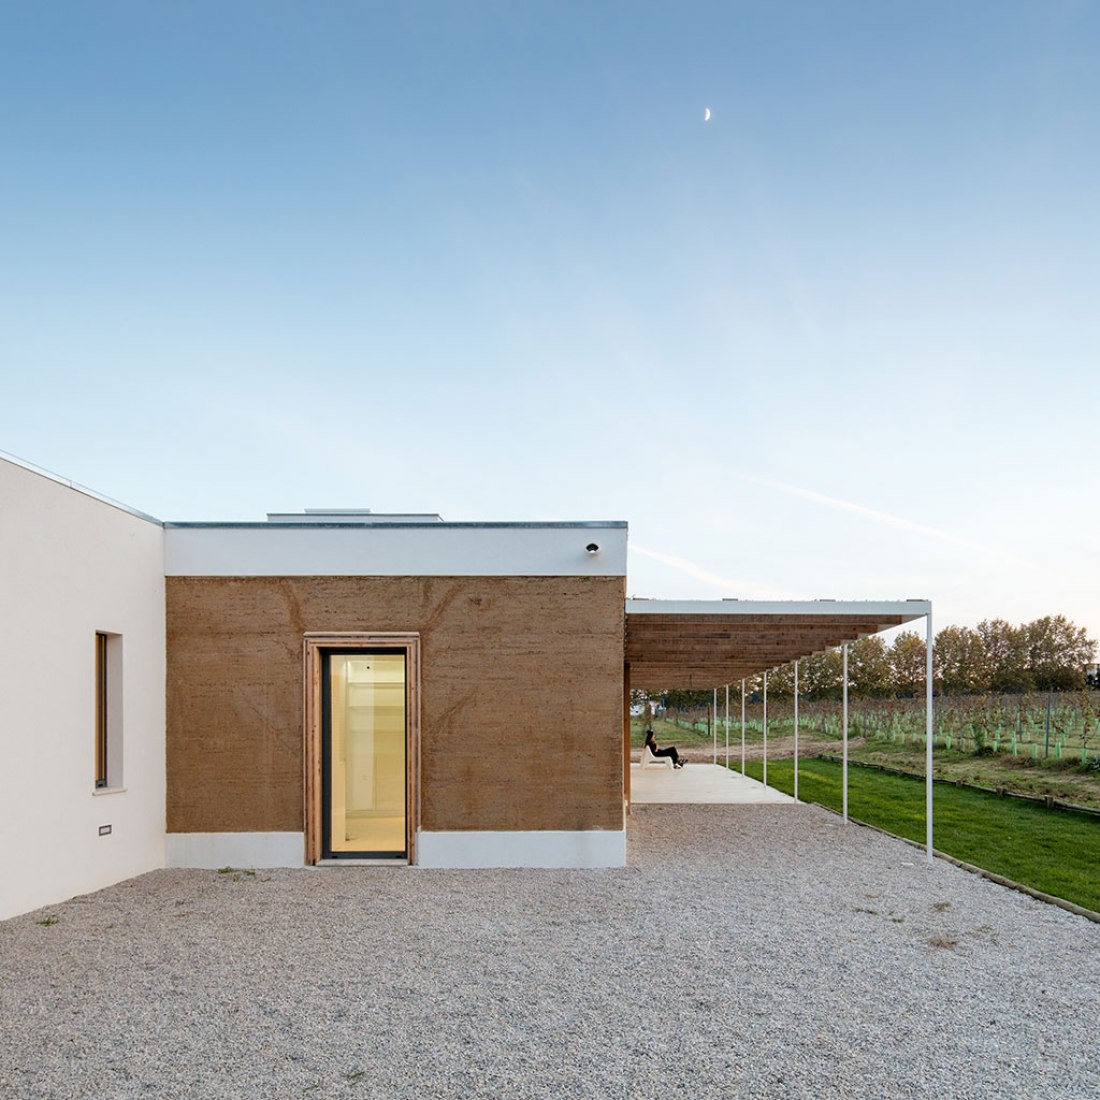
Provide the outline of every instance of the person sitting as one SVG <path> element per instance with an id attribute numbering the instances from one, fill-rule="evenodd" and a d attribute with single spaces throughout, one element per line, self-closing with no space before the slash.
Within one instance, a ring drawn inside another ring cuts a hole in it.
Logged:
<path id="1" fill-rule="evenodd" d="M 659 748 L 652 729 L 647 729 L 646 734 L 645 745 L 654 757 L 668 757 L 672 759 L 674 768 L 683 768 L 684 762 L 680 760 L 678 752 L 675 746 L 670 746 L 666 748 Z"/>

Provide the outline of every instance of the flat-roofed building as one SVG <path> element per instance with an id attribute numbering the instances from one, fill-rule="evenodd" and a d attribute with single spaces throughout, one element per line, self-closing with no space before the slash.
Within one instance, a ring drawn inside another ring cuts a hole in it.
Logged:
<path id="1" fill-rule="evenodd" d="M 428 866 L 609 866 L 625 862 L 622 763 L 623 647 L 626 547 L 626 523 L 445 523 L 433 517 L 315 512 L 252 524 L 167 524 L 165 528 L 168 653 L 168 861 L 175 866 L 218 866 L 266 859 L 285 864 L 328 860 L 397 858 Z"/>
<path id="2" fill-rule="evenodd" d="M 454 523 L 433 514 L 386 515 L 346 508 L 270 514 L 264 523 L 164 523 L 14 458 L 0 458 L 0 601 L 5 629 L 0 646 L 0 723 L 9 795 L 0 806 L 0 919 L 160 867 L 287 866 L 368 861 L 436 867 L 608 867 L 624 865 L 630 794 L 629 689 L 716 688 L 824 648 L 927 615 L 927 601 L 765 603 L 626 600 L 626 522 Z"/>

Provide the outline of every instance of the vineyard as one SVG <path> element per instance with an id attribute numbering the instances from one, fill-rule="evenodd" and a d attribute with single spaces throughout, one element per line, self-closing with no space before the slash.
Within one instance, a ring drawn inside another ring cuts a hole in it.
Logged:
<path id="1" fill-rule="evenodd" d="M 1071 762 L 1100 768 L 1100 691 L 1075 691 L 1001 695 L 937 696 L 934 701 L 933 747 L 981 756 L 1003 754 L 1018 758 Z M 854 699 L 849 702 L 849 737 L 899 745 L 924 746 L 926 730 L 925 699 Z M 805 700 L 799 706 L 799 732 L 811 753 L 813 740 L 834 741 L 843 735 L 842 702 L 834 700 Z M 782 737 L 794 732 L 794 702 L 788 698 L 768 702 L 768 736 Z M 665 720 L 699 738 L 711 736 L 712 715 L 707 711 L 668 711 Z M 757 698 L 746 703 L 746 736 L 758 741 L 763 735 L 763 703 Z M 741 709 L 739 696 L 730 700 L 730 734 L 740 740 Z M 719 700 L 718 739 L 725 740 L 724 698 Z"/>

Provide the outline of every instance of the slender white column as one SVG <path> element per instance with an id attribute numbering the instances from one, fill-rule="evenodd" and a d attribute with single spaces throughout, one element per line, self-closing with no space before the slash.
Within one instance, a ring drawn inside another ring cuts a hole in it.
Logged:
<path id="1" fill-rule="evenodd" d="M 933 827 L 933 654 L 934 641 L 931 611 L 927 617 L 926 655 L 927 659 L 926 676 L 926 845 L 928 862 L 932 863 L 934 858 Z"/>
<path id="2" fill-rule="evenodd" d="M 799 663 L 797 659 L 794 663 L 794 761 L 793 784 L 793 795 L 796 801 L 798 800 L 799 788 L 799 680 Z"/>
<path id="3" fill-rule="evenodd" d="M 767 787 L 767 749 L 768 727 L 767 696 L 767 671 L 763 676 L 763 783 Z"/>
<path id="4" fill-rule="evenodd" d="M 844 643 L 842 647 L 843 657 L 843 749 L 842 782 L 843 821 L 848 822 L 848 644 Z"/>
<path id="5" fill-rule="evenodd" d="M 725 765 L 728 771 L 729 765 L 729 684 L 725 684 Z"/>
<path id="6" fill-rule="evenodd" d="M 717 698 L 717 688 L 713 688 L 712 711 L 712 726 L 713 756 L 712 763 L 717 765 L 717 729 L 718 721 Z"/>
<path id="7" fill-rule="evenodd" d="M 746 773 L 746 707 L 745 680 L 742 678 L 741 685 L 741 773 L 743 777 Z"/>

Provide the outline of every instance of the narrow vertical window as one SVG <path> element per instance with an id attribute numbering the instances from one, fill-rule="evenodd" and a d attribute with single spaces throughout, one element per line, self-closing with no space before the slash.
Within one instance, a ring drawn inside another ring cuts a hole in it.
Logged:
<path id="1" fill-rule="evenodd" d="M 96 633 L 95 638 L 96 709 L 95 720 L 95 788 L 104 788 L 108 786 L 108 638 L 105 633 Z"/>
<path id="2" fill-rule="evenodd" d="M 95 632 L 95 757 L 94 786 L 96 790 L 121 790 L 123 786 L 123 635 L 104 632 Z"/>

